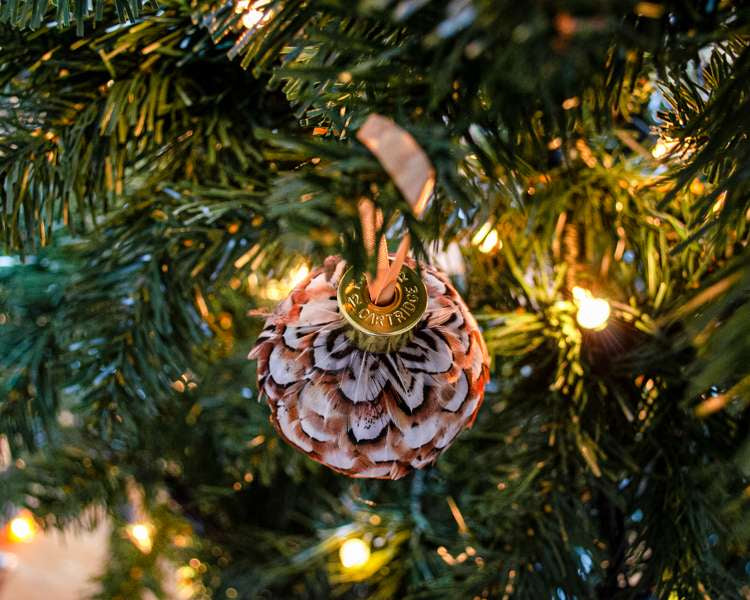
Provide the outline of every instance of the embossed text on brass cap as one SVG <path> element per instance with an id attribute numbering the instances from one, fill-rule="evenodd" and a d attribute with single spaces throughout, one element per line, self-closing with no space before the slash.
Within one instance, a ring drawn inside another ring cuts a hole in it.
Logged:
<path id="1" fill-rule="evenodd" d="M 339 308 L 344 317 L 358 330 L 369 335 L 384 336 L 394 336 L 402 334 L 413 328 L 421 319 L 427 307 L 427 291 L 419 275 L 412 269 L 404 265 L 397 278 L 393 300 L 386 306 L 375 305 L 370 299 L 364 274 L 356 278 L 353 268 L 347 269 L 340 281 L 337 292 Z"/>

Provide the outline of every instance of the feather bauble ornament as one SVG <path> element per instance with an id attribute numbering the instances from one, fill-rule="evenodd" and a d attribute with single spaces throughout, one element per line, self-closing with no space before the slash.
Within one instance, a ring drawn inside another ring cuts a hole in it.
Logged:
<path id="1" fill-rule="evenodd" d="M 426 300 L 424 312 L 411 329 L 394 336 L 370 336 L 358 330 L 342 312 L 336 293 L 347 266 L 340 257 L 329 257 L 321 268 L 315 270 L 280 304 L 268 320 L 249 358 L 258 359 L 258 387 L 271 409 L 271 422 L 284 439 L 311 458 L 349 476 L 396 479 L 433 463 L 465 427 L 471 427 L 481 404 L 489 372 L 489 355 L 475 319 L 446 276 L 425 264 L 419 270 Z M 406 283 L 400 300 L 407 308 L 418 301 L 408 296 Z M 414 261 L 407 258 L 405 269 L 417 270 Z"/>

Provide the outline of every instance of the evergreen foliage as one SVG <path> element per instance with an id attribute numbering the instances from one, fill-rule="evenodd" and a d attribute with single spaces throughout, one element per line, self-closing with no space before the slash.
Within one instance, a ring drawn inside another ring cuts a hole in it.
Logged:
<path id="1" fill-rule="evenodd" d="M 165 598 L 164 564 L 191 565 L 190 582 L 196 598 L 317 598 L 750 599 L 750 409 L 750 141 L 750 7 L 740 1 L 595 2 L 587 0 L 520 3 L 503 0 L 296 0 L 185 2 L 0 0 L 0 427 L 15 461 L 0 476 L 0 504 L 6 513 L 25 505 L 47 526 L 92 525 L 104 512 L 115 526 L 97 598 L 133 600 L 148 590 Z M 367 267 L 355 201 L 370 196 L 391 220 L 389 238 L 410 231 L 416 255 L 428 261 L 457 241 L 467 270 L 451 273 L 481 324 L 492 358 L 492 377 L 479 419 L 432 468 L 395 482 L 350 480 L 313 463 L 282 443 L 268 422 L 268 407 L 256 397 L 254 365 L 245 359 L 261 325 L 256 310 L 270 310 L 298 269 L 338 252 L 359 268 Z M 414 135 L 437 169 L 437 188 L 423 220 L 416 221 L 390 178 L 353 134 L 373 111 L 391 117 Z M 609 300 L 613 312 L 604 331 L 587 331 L 576 324 L 575 286 Z M 365 570 L 346 570 L 337 559 L 340 542 L 354 535 L 370 540 L 374 552 Z M 134 496 L 154 528 L 153 549 L 144 555 L 126 537 Z M 485 248 L 479 232 L 498 236 Z"/>

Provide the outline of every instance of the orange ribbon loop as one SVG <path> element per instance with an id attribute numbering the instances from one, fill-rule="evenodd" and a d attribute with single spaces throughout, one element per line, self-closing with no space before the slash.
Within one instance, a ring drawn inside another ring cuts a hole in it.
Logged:
<path id="1" fill-rule="evenodd" d="M 414 215 L 418 218 L 422 216 L 435 185 L 435 171 L 426 154 L 413 137 L 392 120 L 377 114 L 371 114 L 356 134 L 358 140 L 370 150 L 390 176 L 410 206 Z M 383 237 L 378 247 L 376 278 L 368 284 L 371 299 L 375 303 L 386 302 L 392 298 L 395 282 L 410 248 L 410 238 L 407 233 L 400 243 L 393 261 L 389 261 L 386 241 Z M 376 210 L 371 200 L 365 198 L 360 200 L 358 208 L 363 231 L 365 246 L 371 256 L 375 251 L 375 231 L 383 226 L 383 218 L 381 210 Z"/>

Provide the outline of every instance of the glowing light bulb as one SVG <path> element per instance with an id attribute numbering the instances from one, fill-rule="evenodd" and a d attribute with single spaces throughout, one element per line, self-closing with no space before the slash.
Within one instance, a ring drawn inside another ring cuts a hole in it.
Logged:
<path id="1" fill-rule="evenodd" d="M 661 159 L 665 157 L 673 151 L 677 147 L 678 142 L 674 140 L 665 140 L 661 139 L 663 140 L 658 140 L 652 149 L 652 155 L 656 160 Z"/>
<path id="2" fill-rule="evenodd" d="M 28 513 L 24 513 L 10 520 L 8 528 L 8 538 L 15 543 L 27 543 L 33 540 L 36 534 L 36 525 L 32 517 Z"/>
<path id="3" fill-rule="evenodd" d="M 593 297 L 589 291 L 579 287 L 574 287 L 572 293 L 578 308 L 576 319 L 579 325 L 585 329 L 596 330 L 603 330 L 607 325 L 611 310 L 609 303 L 605 299 Z"/>
<path id="4" fill-rule="evenodd" d="M 250 9 L 243 15 L 242 19 L 242 23 L 245 28 L 250 29 L 262 21 L 265 15 L 263 11 L 255 9 Z"/>
<path id="5" fill-rule="evenodd" d="M 493 228 L 488 220 L 474 235 L 471 241 L 473 245 L 478 246 L 478 250 L 483 253 L 488 253 L 498 247 L 502 248 L 502 242 L 499 238 L 497 230 Z"/>
<path id="6" fill-rule="evenodd" d="M 340 548 L 339 554 L 342 565 L 346 568 L 358 568 L 364 566 L 370 558 L 370 548 L 368 544 L 359 538 L 353 538 L 345 541 Z"/>
<path id="7" fill-rule="evenodd" d="M 126 532 L 131 541 L 142 553 L 146 554 L 150 553 L 153 545 L 152 534 L 153 525 L 145 523 L 136 523 L 127 525 Z"/>

